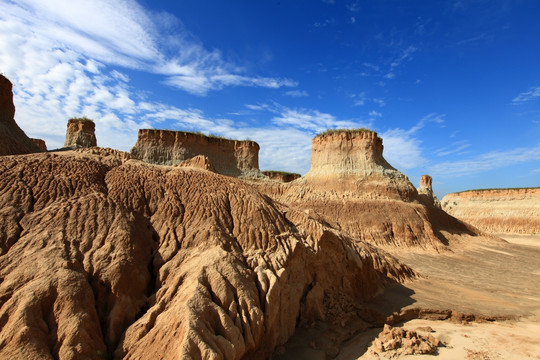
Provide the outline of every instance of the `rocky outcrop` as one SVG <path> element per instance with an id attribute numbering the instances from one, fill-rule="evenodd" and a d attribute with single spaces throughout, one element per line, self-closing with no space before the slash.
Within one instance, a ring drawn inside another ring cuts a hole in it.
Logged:
<path id="1" fill-rule="evenodd" d="M 384 158 L 382 140 L 374 131 L 363 130 L 339 130 L 318 136 L 313 139 L 311 170 L 302 178 L 288 184 L 270 184 L 262 182 L 256 186 L 273 198 L 298 210 L 306 211 L 312 216 L 334 228 L 346 233 L 353 238 L 390 248 L 401 247 L 413 247 L 428 250 L 442 250 L 453 240 L 458 241 L 462 234 L 475 235 L 475 229 L 459 221 L 431 204 L 425 205 L 417 191 L 407 177 L 391 166 Z"/>
<path id="2" fill-rule="evenodd" d="M 428 206 L 434 206 L 438 208 L 441 208 L 440 202 L 435 195 L 432 188 L 432 177 L 429 175 L 422 175 L 420 181 L 420 185 L 418 189 L 417 189 L 419 197 L 419 201 Z"/>
<path id="3" fill-rule="evenodd" d="M 205 155 L 213 165 L 218 173 L 235 177 L 260 177 L 258 158 L 259 146 L 256 142 L 247 140 L 243 141 L 226 139 L 218 137 L 211 137 L 195 133 L 165 130 L 141 129 L 138 134 L 137 142 L 131 150 L 132 157 L 149 163 L 165 165 L 174 165 L 199 155 Z"/>
<path id="4" fill-rule="evenodd" d="M 333 189 L 338 189 L 342 192 L 354 192 L 356 197 L 363 196 L 370 197 L 374 195 L 380 197 L 410 200 L 416 198 L 417 192 L 406 176 L 391 166 L 383 157 L 383 146 L 382 139 L 373 131 L 363 129 L 351 131 L 336 131 L 316 136 L 312 142 L 311 169 L 305 176 L 306 181 L 314 186 L 327 187 L 330 182 Z"/>
<path id="5" fill-rule="evenodd" d="M 443 209 L 450 214 L 487 232 L 496 233 L 540 234 L 540 188 L 516 188 L 514 189 L 496 189 L 474 190 L 448 194 L 441 201 Z"/>
<path id="6" fill-rule="evenodd" d="M 207 156 L 202 155 L 198 155 L 194 157 L 183 161 L 176 166 L 182 167 L 186 167 L 200 169 L 213 172 L 217 172 L 215 168 Z"/>
<path id="7" fill-rule="evenodd" d="M 45 141 L 41 139 L 33 138 L 30 139 L 38 146 L 38 148 L 42 151 L 47 151 L 47 147 Z"/>
<path id="8" fill-rule="evenodd" d="M 12 84 L 7 78 L 0 74 L 0 156 L 7 155 L 25 154 L 39 152 L 42 150 L 31 140 L 17 124 L 14 119 L 15 113 L 15 108 L 13 100 Z"/>
<path id="9" fill-rule="evenodd" d="M 97 143 L 95 133 L 95 124 L 92 120 L 85 118 L 73 118 L 68 120 L 65 142 L 63 147 L 80 148 L 87 148 L 97 146 Z"/>
<path id="10" fill-rule="evenodd" d="M 271 179 L 274 180 L 284 183 L 290 182 L 295 180 L 301 177 L 301 175 L 296 173 L 292 173 L 280 171 L 275 171 L 270 170 L 266 171 L 261 172 Z"/>
<path id="11" fill-rule="evenodd" d="M 372 346 L 370 348 L 370 352 L 374 354 L 379 354 L 386 353 L 390 358 L 408 355 L 435 354 L 439 345 L 441 344 L 439 340 L 430 334 L 422 335 L 413 330 L 409 330 L 401 328 L 396 328 L 389 325 L 385 325 L 383 330 L 373 342 Z"/>
<path id="12" fill-rule="evenodd" d="M 409 279 L 414 273 L 390 256 L 363 242 L 352 240 L 304 213 L 274 202 L 243 181 L 187 167 L 156 166 L 131 159 L 121 151 L 96 148 L 0 158 L 0 345 L 0 359 L 154 359 L 158 353 L 163 359 L 196 358 L 244 359 L 267 358 L 274 348 L 288 340 L 297 325 L 321 319 L 338 324 L 341 315 L 362 313 L 365 302 L 379 292 L 385 283 Z"/>

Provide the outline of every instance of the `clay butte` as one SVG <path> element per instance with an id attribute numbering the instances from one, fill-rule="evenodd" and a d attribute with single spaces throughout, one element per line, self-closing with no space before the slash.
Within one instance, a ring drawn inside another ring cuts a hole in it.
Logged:
<path id="1" fill-rule="evenodd" d="M 144 129 L 139 129 L 137 142 L 130 152 L 133 157 L 148 163 L 164 165 L 174 165 L 202 154 L 207 157 L 217 172 L 221 174 L 236 177 L 261 177 L 262 175 L 259 170 L 258 158 L 259 146 L 256 142 L 248 140 L 242 141 L 209 136 L 201 134 L 179 131 Z"/>
<path id="2" fill-rule="evenodd" d="M 15 108 L 13 100 L 12 84 L 7 78 L 0 74 L 0 156 L 5 155 L 9 155 L 33 153 L 41 151 L 39 147 L 32 141 L 16 123 L 14 118 L 15 112 Z"/>
<path id="3" fill-rule="evenodd" d="M 426 205 L 431 205 L 436 207 L 441 208 L 441 204 L 435 195 L 432 188 L 432 177 L 429 175 L 422 175 L 420 181 L 420 185 L 418 189 L 419 200 Z"/>
<path id="4" fill-rule="evenodd" d="M 354 129 L 350 130 L 331 130 L 317 136 L 312 141 L 311 169 L 304 177 L 307 183 L 312 186 L 321 188 L 325 190 L 329 188 L 329 184 L 333 183 L 331 187 L 341 192 L 353 192 L 352 197 L 372 197 L 372 196 L 411 200 L 417 198 L 417 192 L 406 176 L 390 165 L 383 157 L 383 142 L 376 132 L 366 129 Z"/>
<path id="5" fill-rule="evenodd" d="M 279 202 L 301 211 L 305 211 L 318 220 L 356 239 L 367 241 L 378 246 L 407 247 L 442 250 L 454 240 L 459 241 L 460 235 L 479 235 L 476 230 L 449 215 L 436 206 L 435 201 L 425 201 L 407 177 L 393 167 L 384 159 L 382 139 L 375 132 L 365 129 L 344 129 L 328 131 L 313 138 L 311 169 L 304 177 L 285 184 L 266 183 L 262 182 L 258 185 L 260 190 Z M 423 186 L 428 190 L 429 179 L 425 176 Z"/>
<path id="6" fill-rule="evenodd" d="M 95 133 L 95 124 L 92 120 L 82 117 L 84 118 L 73 118 L 68 120 L 65 143 L 64 144 L 65 147 L 79 147 L 85 148 L 97 146 L 97 143 Z"/>
<path id="7" fill-rule="evenodd" d="M 512 188 L 510 189 L 492 189 L 472 190 L 447 194 L 441 201 L 443 209 L 450 214 L 477 227 L 482 230 L 493 233 L 540 234 L 540 188 Z"/>

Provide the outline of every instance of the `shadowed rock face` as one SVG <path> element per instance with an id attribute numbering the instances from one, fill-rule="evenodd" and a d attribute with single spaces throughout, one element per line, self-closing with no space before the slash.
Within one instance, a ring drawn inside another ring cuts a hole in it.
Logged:
<path id="1" fill-rule="evenodd" d="M 167 167 L 141 163 L 122 152 L 94 147 L 90 149 L 0 158 L 0 345 L 0 359 L 96 359 L 108 358 L 131 359 L 154 359 L 158 353 L 166 359 L 191 358 L 253 359 L 266 358 L 276 346 L 284 343 L 292 334 L 297 324 L 322 318 L 339 323 L 341 315 L 360 312 L 364 302 L 379 292 L 386 281 L 410 278 L 412 271 L 396 262 L 393 258 L 360 241 L 354 241 L 301 212 L 277 204 L 240 180 L 186 167 Z"/>
<path id="2" fill-rule="evenodd" d="M 12 83 L 7 78 L 0 74 L 0 156 L 5 155 L 27 154 L 41 151 L 39 147 L 32 141 L 16 123 L 14 119 L 15 111 L 15 107 L 13 101 Z"/>
<path id="3" fill-rule="evenodd" d="M 65 143 L 64 144 L 65 147 L 83 148 L 87 148 L 97 146 L 97 143 L 95 133 L 95 124 L 93 121 L 85 119 L 68 119 Z"/>
<path id="4" fill-rule="evenodd" d="M 47 147 L 45 141 L 41 139 L 33 138 L 30 139 L 38 146 L 40 150 L 45 151 L 47 151 Z"/>
<path id="5" fill-rule="evenodd" d="M 141 129 L 138 134 L 136 145 L 131 149 L 131 153 L 134 158 L 150 163 L 165 165 L 174 165 L 199 155 L 205 155 L 213 165 L 218 173 L 235 177 L 260 177 L 258 159 L 259 145 L 253 141 L 242 141 L 211 137 L 199 134 L 178 131 Z"/>
<path id="6" fill-rule="evenodd" d="M 477 227 L 482 230 L 494 233 L 540 234 L 540 188 L 518 188 L 516 189 L 497 189 L 473 190 L 448 194 L 441 200 L 442 208 L 450 214 Z"/>
<path id="7" fill-rule="evenodd" d="M 277 171 L 263 171 L 263 174 L 274 180 L 285 183 L 290 182 L 297 179 L 301 177 L 301 175 L 299 174 L 293 173 L 289 173 Z"/>

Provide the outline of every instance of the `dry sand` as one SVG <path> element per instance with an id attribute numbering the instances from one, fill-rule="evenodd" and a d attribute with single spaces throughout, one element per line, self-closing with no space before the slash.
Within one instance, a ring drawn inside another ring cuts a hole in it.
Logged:
<path id="1" fill-rule="evenodd" d="M 422 277 L 404 284 L 391 287 L 373 302 L 372 307 L 395 318 L 402 316 L 404 321 L 395 323 L 394 327 L 401 327 L 424 334 L 419 328 L 432 328 L 431 334 L 442 342 L 435 355 L 396 355 L 394 350 L 378 354 L 373 352 L 372 344 L 383 328 L 368 328 L 341 344 L 340 348 L 330 352 L 317 349 L 326 337 L 335 335 L 329 324 L 319 323 L 311 328 L 298 330 L 293 338 L 279 350 L 280 355 L 273 358 L 282 359 L 324 359 L 334 357 L 341 360 L 358 359 L 389 359 L 393 358 L 416 359 L 477 359 L 481 360 L 510 359 L 540 359 L 540 236 L 498 234 L 508 242 L 486 238 L 470 238 L 458 252 L 446 254 L 402 253 L 394 252 L 395 256 L 418 271 Z M 443 321 L 445 309 L 461 315 Z"/>

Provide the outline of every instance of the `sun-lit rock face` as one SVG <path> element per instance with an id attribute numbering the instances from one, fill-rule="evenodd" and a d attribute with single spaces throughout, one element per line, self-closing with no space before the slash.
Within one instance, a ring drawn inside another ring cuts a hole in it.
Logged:
<path id="1" fill-rule="evenodd" d="M 406 176 L 394 168 L 384 159 L 382 139 L 373 131 L 363 130 L 334 130 L 314 138 L 312 150 L 311 169 L 304 177 L 290 183 L 283 184 L 259 183 L 259 188 L 273 198 L 296 209 L 304 211 L 337 229 L 346 233 L 354 238 L 373 243 L 379 246 L 402 247 L 413 247 L 427 249 L 443 249 L 456 234 L 474 235 L 472 228 L 450 216 L 434 205 L 433 201 L 426 203 Z M 425 177 L 422 183 L 426 189 L 430 188 L 431 178 Z"/>
<path id="2" fill-rule="evenodd" d="M 434 194 L 432 187 L 432 177 L 429 175 L 422 175 L 420 181 L 420 185 L 418 189 L 419 201 L 426 205 L 441 208 L 440 202 Z"/>
<path id="3" fill-rule="evenodd" d="M 276 347 L 286 342 L 297 326 L 324 319 L 330 324 L 341 324 L 366 314 L 364 307 L 388 282 L 408 280 L 415 273 L 387 254 L 363 242 L 356 242 L 301 212 L 276 203 L 244 181 L 193 168 L 195 164 L 205 163 L 203 158 L 187 167 L 158 166 L 131 159 L 127 153 L 94 147 L 59 152 L 0 157 L 0 345 L 0 359 L 155 359 L 157 353 L 165 359 L 267 359 Z"/>
<path id="4" fill-rule="evenodd" d="M 15 108 L 13 100 L 12 84 L 7 78 L 0 74 L 0 156 L 5 155 L 11 155 L 32 153 L 41 151 L 39 147 L 31 140 L 17 124 L 14 118 L 15 112 Z"/>
<path id="5" fill-rule="evenodd" d="M 179 131 L 144 129 L 140 129 L 135 146 L 131 149 L 131 153 L 134 158 L 150 163 L 165 165 L 174 165 L 199 155 L 205 155 L 218 173 L 225 175 L 237 177 L 260 177 L 258 158 L 259 146 L 256 142 L 247 140 L 243 141 L 226 139 L 217 137 L 211 137 L 200 134 Z"/>
<path id="6" fill-rule="evenodd" d="M 65 147 L 85 148 L 97 146 L 97 143 L 95 133 L 95 123 L 91 120 L 83 118 L 79 119 L 72 119 L 68 120 L 65 143 L 64 144 Z"/>
<path id="7" fill-rule="evenodd" d="M 398 198 L 408 200 L 416 198 L 417 192 L 406 176 L 391 166 L 383 157 L 383 145 L 382 140 L 375 131 L 365 130 L 343 130 L 317 136 L 312 141 L 311 169 L 304 177 L 308 184 L 354 193 L 354 197 L 377 197 Z"/>
<path id="8" fill-rule="evenodd" d="M 469 223 L 484 231 L 495 233 L 540 234 L 540 188 L 516 188 L 514 189 L 496 189 L 474 190 L 448 194 L 441 199 L 442 207 L 445 211 L 459 219 Z"/>

